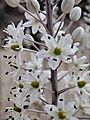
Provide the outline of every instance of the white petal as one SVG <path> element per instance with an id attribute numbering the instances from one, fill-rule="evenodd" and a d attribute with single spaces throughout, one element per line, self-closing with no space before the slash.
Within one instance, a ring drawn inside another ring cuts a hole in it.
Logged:
<path id="1" fill-rule="evenodd" d="M 65 109 L 68 113 L 70 115 L 74 115 L 75 114 L 77 110 L 77 106 L 75 102 L 69 102 L 65 107 Z"/>
<path id="2" fill-rule="evenodd" d="M 31 27 L 32 26 L 32 22 L 28 21 L 24 23 L 23 26 L 26 27 Z"/>
<path id="3" fill-rule="evenodd" d="M 68 74 L 68 71 L 60 71 L 59 73 L 58 71 L 57 78 L 59 79 Z"/>
<path id="4" fill-rule="evenodd" d="M 46 46 L 50 49 L 57 47 L 57 44 L 55 40 L 51 35 L 47 34 L 46 34 L 40 39 L 45 42 Z"/>
<path id="5" fill-rule="evenodd" d="M 40 51 L 36 53 L 36 56 L 41 58 L 45 58 L 49 57 L 48 52 L 47 51 L 43 49 L 44 50 L 40 50 Z"/>
<path id="6" fill-rule="evenodd" d="M 63 62 L 67 63 L 71 63 L 72 61 L 72 59 L 68 56 L 62 55 L 62 58 L 61 58 Z"/>
<path id="7" fill-rule="evenodd" d="M 27 34 L 26 33 L 24 38 L 31 41 L 34 41 L 33 37 L 31 35 Z"/>
<path id="8" fill-rule="evenodd" d="M 69 117 L 69 120 L 79 120 L 79 119 L 73 116 Z"/>
<path id="9" fill-rule="evenodd" d="M 35 18 L 32 18 L 32 16 L 30 16 L 26 11 L 25 14 L 24 14 L 27 20 L 31 20 Z"/>
<path id="10" fill-rule="evenodd" d="M 35 23 L 33 27 L 32 25 L 32 33 L 35 34 L 36 34 L 39 28 L 39 26 L 36 26 Z"/>
<path id="11" fill-rule="evenodd" d="M 50 57 L 49 62 L 49 66 L 53 69 L 51 70 L 55 70 L 59 65 L 61 61 L 60 62 L 60 58 Z"/>
<path id="12" fill-rule="evenodd" d="M 37 91 L 39 90 L 35 90 L 35 92 L 34 90 L 32 94 L 31 92 L 30 98 L 29 101 L 30 99 L 30 104 L 34 103 L 34 102 L 38 101 L 38 97 L 39 97 L 41 93 L 39 92 Z"/>
<path id="13" fill-rule="evenodd" d="M 20 28 L 23 24 L 23 20 L 21 20 L 17 26 L 17 28 Z"/>
<path id="14" fill-rule="evenodd" d="M 44 109 L 49 115 L 57 118 L 58 114 L 57 115 L 58 111 L 58 108 L 56 106 L 52 105 L 45 105 Z"/>
<path id="15" fill-rule="evenodd" d="M 83 111 L 86 115 L 90 115 L 90 108 L 84 108 Z"/>
<path id="16" fill-rule="evenodd" d="M 64 94 L 60 94 L 58 97 L 57 103 L 58 107 L 58 109 L 60 109 L 64 110 L 65 99 L 64 98 Z"/>

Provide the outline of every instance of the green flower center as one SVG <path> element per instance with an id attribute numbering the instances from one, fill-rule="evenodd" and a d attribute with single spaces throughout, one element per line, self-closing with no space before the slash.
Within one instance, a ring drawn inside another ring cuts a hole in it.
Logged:
<path id="1" fill-rule="evenodd" d="M 21 108 L 17 107 L 18 106 L 14 106 L 13 110 L 20 113 L 22 111 Z"/>
<path id="2" fill-rule="evenodd" d="M 77 83 L 79 88 L 83 88 L 86 84 L 87 83 L 83 80 L 81 81 L 80 81 Z"/>
<path id="3" fill-rule="evenodd" d="M 11 45 L 11 49 L 15 51 L 19 51 L 20 50 L 20 46 L 17 44 L 13 44 L 15 45 Z"/>
<path id="4" fill-rule="evenodd" d="M 19 88 L 23 89 L 22 88 L 24 87 L 22 83 L 19 83 Z"/>
<path id="5" fill-rule="evenodd" d="M 56 55 L 60 55 L 61 53 L 62 52 L 60 48 L 56 47 L 54 50 L 54 54 Z"/>
<path id="6" fill-rule="evenodd" d="M 60 119 L 62 119 L 62 120 L 66 118 L 66 113 L 62 111 L 61 110 L 58 114 Z"/>
<path id="7" fill-rule="evenodd" d="M 39 86 L 39 81 L 38 83 L 35 79 L 35 81 L 32 81 L 31 86 L 34 88 L 38 88 Z"/>

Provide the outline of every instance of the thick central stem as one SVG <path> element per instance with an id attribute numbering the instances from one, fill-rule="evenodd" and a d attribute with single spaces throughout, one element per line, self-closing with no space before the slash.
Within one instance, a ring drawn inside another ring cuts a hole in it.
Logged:
<path id="1" fill-rule="evenodd" d="M 52 70 L 51 68 L 51 82 L 52 90 L 56 93 L 52 94 L 52 104 L 57 105 L 58 92 L 56 91 L 58 91 L 57 80 L 57 68 L 56 70 Z M 52 36 L 53 36 L 53 15 L 52 11 L 53 13 L 52 9 L 52 5 L 51 0 L 46 0 L 46 8 L 47 12 L 46 10 L 47 16 L 47 26 L 49 31 Z"/>

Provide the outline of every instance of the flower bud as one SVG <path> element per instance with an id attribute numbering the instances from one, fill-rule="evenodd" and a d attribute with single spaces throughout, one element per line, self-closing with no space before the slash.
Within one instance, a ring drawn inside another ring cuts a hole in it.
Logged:
<path id="1" fill-rule="evenodd" d="M 39 11 L 40 10 L 40 6 L 37 0 L 27 0 L 26 4 L 27 8 L 30 12 L 35 13 Z"/>
<path id="2" fill-rule="evenodd" d="M 81 15 L 81 8 L 79 7 L 75 7 L 71 10 L 70 15 L 70 19 L 75 22 L 76 21 L 78 21 L 80 19 Z"/>
<path id="3" fill-rule="evenodd" d="M 76 41 L 81 41 L 83 39 L 84 35 L 84 29 L 81 27 L 79 27 L 75 29 L 72 34 L 72 39 Z"/>
<path id="4" fill-rule="evenodd" d="M 9 6 L 13 7 L 17 7 L 19 5 L 19 1 L 21 0 L 5 0 L 5 1 Z"/>
<path id="5" fill-rule="evenodd" d="M 82 0 L 75 0 L 75 5 L 79 4 Z"/>
<path id="6" fill-rule="evenodd" d="M 25 0 L 20 0 L 20 3 L 25 3 L 27 1 Z"/>
<path id="7" fill-rule="evenodd" d="M 61 9 L 66 15 L 66 13 L 70 13 L 70 12 L 74 6 L 75 0 L 63 0 L 61 4 Z"/>

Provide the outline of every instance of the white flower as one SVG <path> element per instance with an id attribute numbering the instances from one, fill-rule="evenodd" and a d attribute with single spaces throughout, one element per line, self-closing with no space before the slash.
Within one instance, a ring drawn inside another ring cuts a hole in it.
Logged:
<path id="1" fill-rule="evenodd" d="M 83 93 L 80 95 L 75 94 L 75 99 L 77 103 L 77 104 L 79 107 L 85 114 L 90 115 L 90 99 L 88 95 L 84 93 Z"/>
<path id="2" fill-rule="evenodd" d="M 23 21 L 20 21 L 20 22 L 17 26 L 16 28 L 13 22 L 10 26 L 9 24 L 8 27 L 3 31 L 5 32 L 10 36 L 12 37 L 6 37 L 8 38 L 4 39 L 8 41 L 6 45 L 4 46 L 6 49 L 10 49 L 12 51 L 17 52 L 21 50 L 23 50 L 23 45 L 22 44 L 24 37 L 24 27 L 22 27 Z"/>
<path id="3" fill-rule="evenodd" d="M 40 70 L 42 66 L 42 62 L 43 62 L 41 58 L 38 58 L 34 55 L 36 54 L 31 53 L 31 60 L 27 63 L 26 64 L 26 69 L 34 71 L 36 70 Z"/>
<path id="4" fill-rule="evenodd" d="M 85 56 L 78 58 L 77 58 L 76 54 L 74 57 L 73 55 L 73 60 L 74 68 L 76 71 L 80 69 L 82 69 L 82 70 L 87 68 L 89 65 L 89 63 L 85 63 L 87 59 L 87 57 Z M 76 67 L 76 68 L 75 69 L 75 67 Z"/>
<path id="5" fill-rule="evenodd" d="M 27 108 L 29 108 L 29 104 L 30 104 L 26 99 L 26 97 L 23 97 L 22 94 L 17 94 L 19 95 L 14 95 L 14 97 L 12 98 L 8 98 L 9 101 L 13 103 L 13 106 L 11 107 L 7 107 L 5 111 L 6 112 L 8 113 L 9 111 L 9 118 L 7 119 L 9 119 L 12 120 L 10 119 L 15 120 L 24 120 L 22 119 L 26 120 L 30 120 L 31 119 L 27 117 L 26 113 L 25 113 Z"/>
<path id="6" fill-rule="evenodd" d="M 24 27 L 32 27 L 32 33 L 35 34 L 39 31 L 39 32 L 44 33 L 45 33 L 45 30 L 42 24 L 34 18 L 27 13 L 25 11 L 25 16 L 28 21 L 23 24 Z M 45 15 L 44 15 L 41 13 L 39 14 L 43 22 L 45 19 Z M 38 18 L 36 15 L 36 14 L 33 15 L 37 18 Z"/>
<path id="7" fill-rule="evenodd" d="M 32 101 L 33 102 L 38 100 L 36 99 L 40 96 L 43 86 L 48 82 L 48 78 L 49 76 L 47 72 L 43 72 L 37 71 L 35 73 L 31 72 L 29 73 L 31 74 L 27 73 L 26 74 L 22 76 L 22 79 L 26 85 L 26 86 L 25 90 L 27 94 L 30 94 L 30 103 Z"/>
<path id="8" fill-rule="evenodd" d="M 53 117 L 53 120 L 79 120 L 75 117 L 74 116 L 75 112 L 77 111 L 77 107 L 75 102 L 70 102 L 65 105 L 66 104 L 62 103 L 64 99 L 60 98 L 62 97 L 60 95 L 58 98 L 58 105 L 57 106 L 53 105 L 45 105 L 45 109 L 48 114 Z"/>
<path id="9" fill-rule="evenodd" d="M 12 80 L 16 81 L 21 80 L 21 75 L 25 73 L 25 71 L 22 67 L 21 53 L 17 53 L 19 54 L 8 57 L 8 61 L 7 59 L 8 63 L 7 61 L 8 65 L 10 65 L 11 69 L 11 71 L 8 71 L 8 74 L 11 75 Z M 7 76 L 7 71 L 6 74 Z"/>
<path id="10" fill-rule="evenodd" d="M 77 93 L 82 94 L 82 92 L 84 92 L 88 95 L 90 95 L 90 81 L 89 83 L 90 77 L 90 71 L 82 71 L 84 72 L 79 72 L 76 74 L 72 73 L 74 74 L 71 74 L 67 75 L 65 79 L 66 79 L 67 84 L 70 86 L 71 84 L 75 86 L 76 86 L 75 89 Z"/>
<path id="11" fill-rule="evenodd" d="M 51 36 L 47 34 L 45 34 L 41 39 L 44 41 L 47 47 L 46 49 L 48 50 L 46 50 L 44 49 L 38 52 L 37 55 L 38 57 L 45 58 L 49 59 L 49 66 L 54 70 L 58 67 L 61 61 L 66 62 L 64 63 L 68 63 L 72 62 L 70 55 L 74 55 L 76 51 L 77 53 L 78 49 L 76 44 L 73 44 L 73 42 L 71 38 L 70 34 L 66 35 L 65 37 L 61 36 L 61 37 L 58 41 L 58 42 Z"/>
<path id="12" fill-rule="evenodd" d="M 8 5 L 12 7 L 16 7 L 20 5 L 19 4 L 20 0 L 5 0 L 5 1 Z"/>

